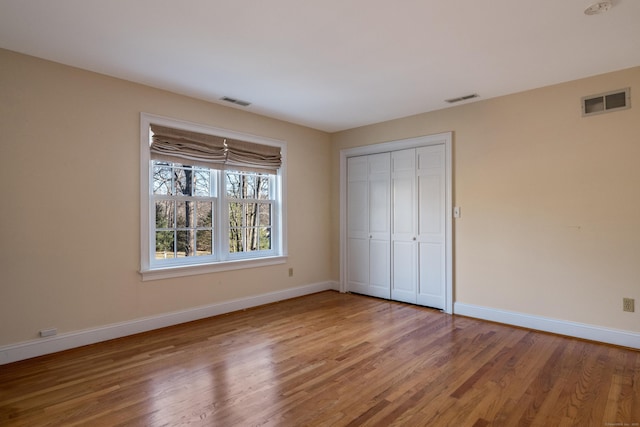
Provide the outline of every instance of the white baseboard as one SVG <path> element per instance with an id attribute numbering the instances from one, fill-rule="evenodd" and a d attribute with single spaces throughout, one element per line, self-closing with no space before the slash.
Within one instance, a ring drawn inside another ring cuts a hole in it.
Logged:
<path id="1" fill-rule="evenodd" d="M 454 314 L 461 315 L 516 326 L 584 339 L 617 345 L 631 348 L 640 349 L 640 333 L 614 329 L 538 316 L 461 303 L 454 303 Z"/>
<path id="2" fill-rule="evenodd" d="M 65 333 L 52 337 L 33 340 L 0 347 L 0 365 L 95 343 L 196 320 L 293 298 L 327 290 L 339 290 L 339 283 L 329 281 L 247 297 L 200 307 L 112 324 L 90 329 Z"/>

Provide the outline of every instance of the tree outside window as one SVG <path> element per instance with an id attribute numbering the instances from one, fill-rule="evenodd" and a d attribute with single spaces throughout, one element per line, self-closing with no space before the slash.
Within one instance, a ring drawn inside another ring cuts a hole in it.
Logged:
<path id="1" fill-rule="evenodd" d="M 273 202 L 271 194 L 271 180 L 269 175 L 263 174 L 232 171 L 226 171 L 226 193 L 229 209 L 229 253 L 251 252 L 271 249 L 272 215 Z"/>
<path id="2" fill-rule="evenodd" d="M 212 171 L 208 169 L 175 163 L 153 161 L 153 190 L 155 202 L 155 225 L 156 259 L 178 258 L 194 256 L 213 255 L 213 208 L 215 200 L 212 183 Z"/>

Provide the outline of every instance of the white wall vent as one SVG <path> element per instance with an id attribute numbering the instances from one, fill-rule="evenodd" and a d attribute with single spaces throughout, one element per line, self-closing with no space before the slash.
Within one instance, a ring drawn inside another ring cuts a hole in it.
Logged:
<path id="1" fill-rule="evenodd" d="M 583 116 L 589 116 L 608 112 L 621 110 L 631 108 L 630 97 L 630 88 L 626 88 L 618 90 L 595 95 L 586 96 L 581 99 Z"/>

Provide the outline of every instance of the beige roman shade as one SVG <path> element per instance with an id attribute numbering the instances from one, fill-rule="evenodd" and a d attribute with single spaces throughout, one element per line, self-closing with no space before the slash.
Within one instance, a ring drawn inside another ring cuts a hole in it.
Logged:
<path id="1" fill-rule="evenodd" d="M 243 170 L 251 170 L 255 169 L 261 171 L 265 170 L 275 174 L 277 170 L 281 165 L 281 154 L 280 147 L 259 144 L 238 140 L 227 140 L 227 158 L 226 165 L 230 168 L 239 168 Z"/>
<path id="2" fill-rule="evenodd" d="M 281 156 L 280 147 L 260 144 L 240 140 L 228 139 L 223 137 L 161 126 L 152 124 L 150 127 L 153 134 L 150 149 L 151 159 L 156 160 L 177 162 L 185 164 L 200 166 L 216 169 L 228 169 L 269 173 L 277 173 L 277 169 L 281 166 Z"/>

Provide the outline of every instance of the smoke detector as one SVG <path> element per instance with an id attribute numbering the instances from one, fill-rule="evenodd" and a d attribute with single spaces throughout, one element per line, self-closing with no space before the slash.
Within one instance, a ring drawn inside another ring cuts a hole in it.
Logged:
<path id="1" fill-rule="evenodd" d="M 593 15 L 602 14 L 606 12 L 611 9 L 613 3 L 609 0 L 605 0 L 596 3 L 590 6 L 584 11 L 585 15 Z"/>

